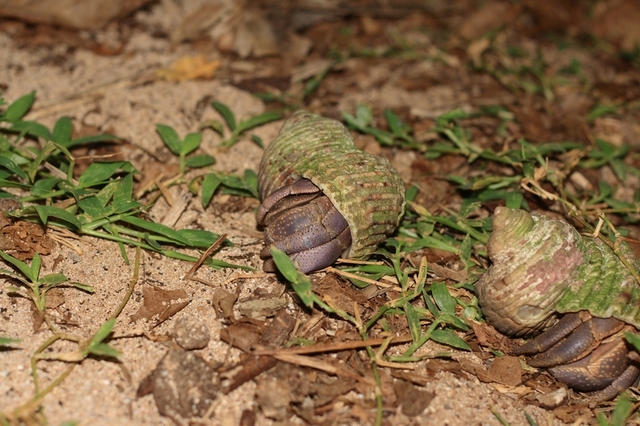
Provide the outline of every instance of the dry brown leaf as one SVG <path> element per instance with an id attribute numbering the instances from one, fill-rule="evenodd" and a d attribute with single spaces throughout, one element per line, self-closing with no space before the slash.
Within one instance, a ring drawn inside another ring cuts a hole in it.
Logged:
<path id="1" fill-rule="evenodd" d="M 487 371 L 477 370 L 476 372 L 478 379 L 484 382 L 494 382 L 513 387 L 519 386 L 522 382 L 522 368 L 518 357 L 508 356 L 496 358 L 491 366 Z"/>
<path id="2" fill-rule="evenodd" d="M 472 39 L 481 36 L 490 30 L 504 25 L 508 21 L 509 17 L 508 13 L 512 6 L 507 2 L 499 2 L 495 1 L 486 4 L 472 14 L 468 15 L 459 28 L 459 34 L 466 39 Z"/>
<path id="3" fill-rule="evenodd" d="M 131 315 L 131 321 L 135 322 L 141 319 L 150 320 L 157 314 L 160 322 L 173 315 L 186 306 L 190 301 L 186 292 L 182 289 L 174 290 L 167 290 L 157 287 L 148 285 L 143 288 L 143 304 L 135 314 Z M 185 298 L 189 300 L 184 301 Z"/>
<path id="4" fill-rule="evenodd" d="M 124 17 L 144 5 L 152 2 L 152 0 L 49 0 L 45 1 L 31 0 L 3 0 L 0 4 L 0 16 L 7 16 L 16 17 L 29 22 L 59 25 L 73 28 L 95 30 L 101 28 L 112 20 Z"/>
<path id="5" fill-rule="evenodd" d="M 471 325 L 475 335 L 480 345 L 489 347 L 503 352 L 510 353 L 513 348 L 516 344 L 492 327 L 484 323 L 482 323 L 471 321 Z"/>
<path id="6" fill-rule="evenodd" d="M 32 259 L 35 253 L 46 255 L 50 254 L 53 242 L 46 234 L 45 228 L 39 225 L 28 222 L 20 221 L 10 221 L 0 211 L 0 250 L 4 250 L 16 258 L 23 261 Z"/>
<path id="7" fill-rule="evenodd" d="M 220 65 L 220 60 L 207 61 L 207 59 L 202 55 L 198 55 L 196 56 L 184 56 L 176 61 L 174 63 L 169 69 L 161 69 L 156 72 L 156 75 L 161 78 L 171 82 L 176 82 L 199 79 L 212 79 Z"/>
<path id="8" fill-rule="evenodd" d="M 284 297 L 278 297 L 273 296 L 265 298 L 257 297 L 253 297 L 239 301 L 237 307 L 240 313 L 244 316 L 255 319 L 262 319 L 273 315 L 288 304 L 288 299 Z"/>
<path id="9" fill-rule="evenodd" d="M 264 17 L 260 11 L 253 9 L 248 9 L 242 14 L 241 19 L 236 30 L 233 45 L 233 49 L 240 57 L 244 58 L 249 56 L 260 57 L 277 54 L 279 52 L 277 43 L 273 29 L 269 21 Z"/>
<path id="10" fill-rule="evenodd" d="M 234 319 L 234 311 L 233 313 L 234 306 L 238 298 L 238 292 L 231 293 L 222 288 L 215 288 L 212 299 L 213 306 L 215 310 L 218 317 L 226 319 Z"/>
<path id="11" fill-rule="evenodd" d="M 171 42 L 176 44 L 186 40 L 191 40 L 201 35 L 206 30 L 219 23 L 228 15 L 230 5 L 222 1 L 213 1 L 203 5 L 185 17 L 175 29 L 171 32 L 170 37 Z"/>

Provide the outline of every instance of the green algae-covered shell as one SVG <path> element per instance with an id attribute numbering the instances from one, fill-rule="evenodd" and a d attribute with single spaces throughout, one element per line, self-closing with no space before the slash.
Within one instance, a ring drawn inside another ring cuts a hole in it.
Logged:
<path id="1" fill-rule="evenodd" d="M 613 317 L 640 328 L 640 287 L 629 270 L 609 247 L 598 239 L 580 235 L 576 229 L 566 222 L 500 206 L 494 213 L 492 234 L 487 245 L 488 254 L 493 263 L 487 272 L 476 284 L 476 292 L 483 312 L 491 324 L 503 333 L 515 336 L 522 336 L 544 329 L 555 320 L 555 314 L 585 310 L 597 317 L 606 318 Z M 636 268 L 640 268 L 640 262 L 626 247 L 620 246 L 623 256 Z"/>
<path id="2" fill-rule="evenodd" d="M 262 200 L 279 188 L 303 178 L 311 180 L 332 202 L 349 224 L 352 238 L 352 247 L 343 255 L 352 258 L 363 258 L 375 251 L 376 247 L 395 231 L 403 215 L 405 203 L 403 181 L 387 159 L 369 154 L 357 149 L 349 132 L 340 122 L 305 111 L 298 111 L 285 122 L 278 136 L 265 150 L 259 169 L 259 192 Z"/>

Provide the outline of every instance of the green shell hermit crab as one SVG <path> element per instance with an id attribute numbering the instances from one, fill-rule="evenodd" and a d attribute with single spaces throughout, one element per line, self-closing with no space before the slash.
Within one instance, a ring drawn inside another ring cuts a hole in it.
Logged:
<path id="1" fill-rule="evenodd" d="M 514 351 L 516 355 L 523 354 L 532 355 L 526 363 L 535 367 L 551 367 L 550 372 L 560 381 L 580 391 L 591 392 L 590 399 L 598 401 L 612 399 L 621 391 L 637 383 L 640 376 L 640 366 L 631 346 L 624 339 L 622 331 L 636 331 L 640 326 L 640 286 L 633 275 L 613 250 L 598 238 L 583 236 L 569 223 L 499 206 L 494 212 L 492 233 L 486 249 L 493 264 L 475 286 L 481 308 L 489 323 L 508 336 L 521 337 L 543 332 Z M 621 246 L 622 255 L 633 268 L 640 269 L 640 262 L 627 247 Z"/>
<path id="2" fill-rule="evenodd" d="M 340 122 L 305 111 L 298 111 L 285 122 L 278 136 L 266 149 L 262 158 L 258 174 L 259 194 L 262 201 L 256 216 L 257 222 L 265 231 L 265 247 L 261 253 L 265 271 L 276 270 L 269 249 L 274 246 L 287 253 L 299 270 L 305 273 L 321 269 L 332 264 L 340 257 L 365 258 L 397 228 L 404 213 L 405 191 L 401 178 L 387 159 L 369 154 L 357 149 L 349 132 Z"/>

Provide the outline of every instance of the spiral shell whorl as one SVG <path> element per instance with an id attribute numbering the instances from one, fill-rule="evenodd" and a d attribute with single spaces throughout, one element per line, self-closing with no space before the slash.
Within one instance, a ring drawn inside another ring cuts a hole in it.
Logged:
<path id="1" fill-rule="evenodd" d="M 556 314 L 586 310 L 594 316 L 602 318 L 613 317 L 640 328 L 640 287 L 631 273 L 614 252 L 599 239 L 580 235 L 574 227 L 564 221 L 548 219 L 540 215 L 531 215 L 524 211 L 498 207 L 494 213 L 493 231 L 486 247 L 493 264 L 475 286 L 483 312 L 490 322 L 501 332 L 515 336 L 520 336 L 544 329 L 554 320 Z M 625 246 L 620 246 L 621 253 L 630 263 L 640 270 L 640 262 Z"/>
<path id="2" fill-rule="evenodd" d="M 538 215 L 532 215 L 522 210 L 516 210 L 500 207 L 494 212 L 493 230 L 487 246 L 493 264 L 476 285 L 477 294 L 484 313 L 493 325 L 503 333 L 514 335 L 524 335 L 543 329 L 553 321 L 556 311 L 556 303 L 562 296 L 566 287 L 574 280 L 578 269 L 585 262 L 582 253 L 575 247 L 581 236 L 570 225 L 562 221 L 550 220 Z"/>
<path id="3" fill-rule="evenodd" d="M 356 148 L 348 130 L 338 121 L 321 117 L 306 111 L 298 111 L 285 122 L 277 138 L 265 150 L 260 166 L 259 179 L 259 192 L 262 200 L 281 187 L 303 178 L 311 180 L 332 202 L 348 223 L 352 234 L 352 246 L 346 256 L 356 258 L 366 257 L 396 229 L 404 213 L 404 186 L 402 180 L 387 159 L 371 155 Z"/>

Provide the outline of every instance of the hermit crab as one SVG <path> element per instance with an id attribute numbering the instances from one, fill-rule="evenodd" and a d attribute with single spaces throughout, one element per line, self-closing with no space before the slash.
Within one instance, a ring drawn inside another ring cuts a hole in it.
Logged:
<path id="1" fill-rule="evenodd" d="M 486 248 L 492 265 L 475 286 L 480 305 L 489 323 L 504 334 L 521 337 L 544 332 L 515 350 L 515 354 L 535 354 L 526 362 L 533 367 L 551 367 L 550 372 L 560 381 L 580 391 L 594 391 L 589 398 L 596 401 L 612 399 L 621 391 L 637 383 L 640 373 L 638 358 L 622 335 L 623 331 L 636 331 L 640 324 L 640 286 L 629 269 L 612 249 L 599 239 L 581 235 L 570 223 L 499 206 L 494 212 L 492 233 Z M 621 254 L 632 268 L 640 271 L 640 262 L 627 247 L 620 246 Z"/>
<path id="2" fill-rule="evenodd" d="M 288 254 L 298 269 L 305 273 L 324 268 L 340 257 L 363 258 L 372 253 L 397 227 L 403 215 L 405 203 L 403 181 L 387 159 L 369 154 L 357 149 L 349 132 L 340 122 L 305 111 L 298 111 L 285 122 L 278 136 L 266 149 L 262 158 L 258 174 L 259 194 L 262 201 L 256 216 L 257 222 L 265 231 L 265 247 L 261 253 L 265 271 L 273 271 L 275 267 L 269 250 L 273 245 Z"/>

